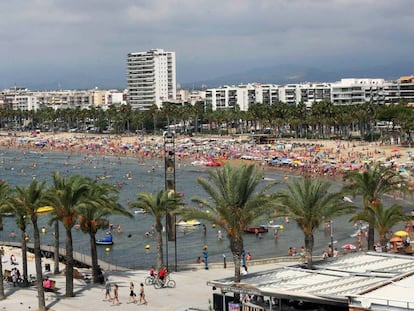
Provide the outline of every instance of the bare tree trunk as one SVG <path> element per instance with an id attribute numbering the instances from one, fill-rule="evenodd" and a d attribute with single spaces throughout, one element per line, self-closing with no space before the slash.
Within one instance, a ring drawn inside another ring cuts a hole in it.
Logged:
<path id="1" fill-rule="evenodd" d="M 158 226 L 158 223 L 156 227 L 157 237 L 157 269 L 161 269 L 160 268 L 163 264 L 163 247 L 162 230 L 162 225 Z M 160 226 L 161 228 L 159 228 Z"/>
<path id="2" fill-rule="evenodd" d="M 59 249 L 59 223 L 56 219 L 54 226 L 54 274 L 58 274 L 60 273 L 59 266 L 59 256 L 60 258 Z"/>
<path id="3" fill-rule="evenodd" d="M 71 229 L 66 228 L 66 292 L 65 296 L 68 297 L 74 297 L 73 278 L 74 261 L 73 256 L 73 247 L 72 234 Z"/>
<path id="4" fill-rule="evenodd" d="M 34 230 L 34 247 L 35 263 L 36 273 L 37 283 L 38 303 L 38 307 L 40 311 L 46 311 L 45 302 L 45 298 L 43 286 L 43 279 L 41 261 L 40 239 L 38 226 L 37 221 L 37 219 L 32 219 L 33 226 Z M 37 216 L 32 216 L 35 217 Z"/>
<path id="5" fill-rule="evenodd" d="M 314 238 L 313 233 L 307 233 L 309 234 L 305 234 L 305 246 L 306 250 L 307 258 L 308 269 L 313 269 L 313 254 Z M 333 244 L 332 246 L 331 245 L 333 251 Z"/>
<path id="6" fill-rule="evenodd" d="M 240 283 L 241 279 L 241 275 L 240 271 L 241 265 L 241 259 L 243 248 L 243 240 L 241 236 L 238 238 L 233 238 L 230 242 L 230 247 L 233 255 L 234 267 L 234 283 Z M 240 299 L 240 294 L 238 293 L 234 293 L 234 301 L 239 303 Z"/>
<path id="7" fill-rule="evenodd" d="M 23 271 L 22 270 L 23 278 L 23 282 L 26 283 L 27 283 L 28 277 L 27 256 L 27 245 L 26 234 L 25 230 L 22 230 L 22 253 Z"/>
<path id="8" fill-rule="evenodd" d="M 94 283 L 98 283 L 100 282 L 99 277 L 99 271 L 98 260 L 96 244 L 96 239 L 95 232 L 89 232 L 90 240 L 91 253 L 92 269 L 92 278 Z"/>

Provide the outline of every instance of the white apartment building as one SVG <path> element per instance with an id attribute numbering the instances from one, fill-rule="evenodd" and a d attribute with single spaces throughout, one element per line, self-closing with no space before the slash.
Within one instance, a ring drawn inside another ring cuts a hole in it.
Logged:
<path id="1" fill-rule="evenodd" d="M 331 101 L 331 85 L 328 83 L 306 83 L 300 85 L 300 102 L 304 103 L 309 110 L 315 102 L 316 103 L 323 101 Z"/>
<path id="2" fill-rule="evenodd" d="M 162 107 L 162 101 L 175 100 L 176 96 L 176 67 L 175 52 L 168 52 L 161 49 L 153 49 L 146 52 L 129 53 L 127 57 L 127 74 L 128 96 L 129 102 L 133 109 L 147 109 L 154 105 Z"/>
<path id="3" fill-rule="evenodd" d="M 246 84 L 248 85 L 230 86 L 225 86 L 220 88 L 210 89 L 206 89 L 206 106 L 211 105 L 213 110 L 222 109 L 235 108 L 237 105 L 241 111 L 247 111 L 251 105 L 258 103 L 264 103 L 273 104 L 279 101 L 278 85 L 268 84 Z"/>
<path id="4" fill-rule="evenodd" d="M 297 105 L 301 102 L 304 102 L 306 106 L 310 108 L 313 103 L 325 100 L 330 100 L 330 84 L 326 83 L 307 83 L 305 84 L 289 84 L 282 86 L 271 84 L 251 84 L 235 86 L 225 86 L 220 88 L 210 89 L 206 90 L 206 105 L 211 105 L 213 110 L 220 109 L 234 108 L 235 106 L 239 107 L 241 111 L 247 111 L 250 106 L 258 103 L 271 104 L 276 104 L 282 102 L 292 105 Z"/>
<path id="5" fill-rule="evenodd" d="M 393 82 L 387 82 L 384 88 L 385 98 L 386 103 L 399 103 L 402 101 L 407 104 L 414 105 L 414 76 L 406 76 L 404 77 L 400 77 L 397 81 Z"/>
<path id="6" fill-rule="evenodd" d="M 342 79 L 339 81 L 331 84 L 331 102 L 335 105 L 351 105 L 364 103 L 369 102 L 376 104 L 385 104 L 385 96 L 384 92 L 385 80 L 383 79 Z"/>

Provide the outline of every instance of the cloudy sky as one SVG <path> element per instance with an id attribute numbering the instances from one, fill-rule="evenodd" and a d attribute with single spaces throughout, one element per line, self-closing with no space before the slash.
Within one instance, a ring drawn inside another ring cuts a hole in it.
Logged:
<path id="1" fill-rule="evenodd" d="M 125 61 L 127 53 L 159 48 L 176 52 L 178 82 L 200 81 L 253 68 L 289 64 L 308 65 L 333 70 L 337 70 L 348 66 L 377 65 L 414 59 L 414 2 L 410 0 L 150 0 L 2 0 L 0 6 L 0 88 L 22 85 L 32 88 L 52 87 L 57 88 L 125 87 Z"/>

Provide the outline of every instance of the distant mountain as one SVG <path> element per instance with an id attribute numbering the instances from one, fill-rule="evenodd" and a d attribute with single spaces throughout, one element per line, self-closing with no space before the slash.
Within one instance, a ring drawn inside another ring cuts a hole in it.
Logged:
<path id="1" fill-rule="evenodd" d="M 383 78 L 387 80 L 395 79 L 401 76 L 414 74 L 414 62 L 409 64 L 405 63 L 403 64 L 399 63 L 387 65 L 383 65 L 372 67 L 348 68 L 341 70 L 325 70 L 319 67 L 309 67 L 289 64 L 266 67 L 254 68 L 243 72 L 222 76 L 215 79 L 199 81 L 187 83 L 180 83 L 183 89 L 196 89 L 217 87 L 225 85 L 235 85 L 251 83 L 255 82 L 260 83 L 270 83 L 282 85 L 292 83 L 315 82 L 331 82 L 338 81 L 343 78 Z"/>

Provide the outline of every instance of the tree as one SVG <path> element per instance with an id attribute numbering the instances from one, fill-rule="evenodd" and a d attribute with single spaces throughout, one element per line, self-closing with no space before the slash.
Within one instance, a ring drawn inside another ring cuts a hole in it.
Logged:
<path id="1" fill-rule="evenodd" d="M 344 180 L 349 182 L 342 189 L 344 193 L 351 193 L 354 197 L 361 194 L 363 207 L 367 212 L 371 212 L 370 205 L 378 206 L 383 195 L 395 191 L 404 191 L 406 188 L 406 182 L 400 177 L 395 169 L 391 167 L 386 167 L 378 163 L 369 166 L 363 172 L 355 171 L 349 171 L 345 173 Z M 368 232 L 368 250 L 372 250 L 374 245 L 374 230 L 373 226 L 369 225 Z"/>
<path id="2" fill-rule="evenodd" d="M 259 190 L 258 187 L 262 180 L 262 173 L 252 165 L 232 166 L 227 163 L 224 167 L 209 171 L 209 179 L 201 178 L 196 179 L 210 199 L 197 198 L 193 198 L 192 201 L 197 203 L 204 208 L 186 208 L 182 210 L 183 215 L 207 220 L 219 226 L 225 231 L 230 242 L 230 249 L 232 253 L 235 268 L 234 273 L 234 282 L 238 283 L 241 279 L 240 270 L 240 265 L 243 248 L 243 233 L 246 228 L 254 222 L 270 211 L 274 209 L 275 205 L 275 197 L 267 193 L 269 189 L 275 185 L 275 183 L 270 183 L 266 185 Z"/>
<path id="3" fill-rule="evenodd" d="M 91 189 L 86 177 L 75 175 L 68 178 L 62 178 L 59 173 L 55 173 L 53 178 L 57 180 L 55 183 L 60 185 L 58 189 L 52 187 L 47 193 L 45 197 L 46 202 L 54 208 L 53 215 L 56 219 L 63 223 L 66 234 L 66 254 L 65 258 L 66 268 L 65 274 L 66 280 L 66 297 L 74 297 L 73 278 L 73 272 L 74 264 L 73 251 L 72 228 L 76 223 L 78 215 L 77 210 L 79 205 L 84 203 L 84 197 Z"/>
<path id="4" fill-rule="evenodd" d="M 368 208 L 363 210 L 356 214 L 350 220 L 354 222 L 359 221 L 364 221 L 368 223 L 370 227 L 372 227 L 376 229 L 378 233 L 380 243 L 383 249 L 385 247 L 388 239 L 387 234 L 391 231 L 392 227 L 400 222 L 405 221 L 411 218 L 405 214 L 404 210 L 401 206 L 394 204 L 386 209 L 381 202 L 377 205 L 373 204 L 369 204 Z"/>
<path id="5" fill-rule="evenodd" d="M 81 229 L 84 233 L 88 233 L 90 237 L 90 241 L 92 265 L 92 273 L 93 281 L 96 283 L 100 282 L 98 275 L 99 270 L 96 243 L 96 234 L 99 229 L 107 228 L 109 223 L 105 216 L 115 214 L 119 214 L 131 217 L 133 216 L 118 203 L 118 191 L 116 187 L 112 185 L 104 183 L 101 184 L 88 178 L 88 182 L 90 186 L 89 192 L 85 196 L 84 202 L 79 205 L 77 211 Z"/>
<path id="6" fill-rule="evenodd" d="M 39 310 L 43 311 L 46 310 L 45 303 L 45 299 L 43 285 L 43 279 L 41 261 L 40 234 L 38 224 L 38 214 L 37 212 L 38 208 L 42 206 L 42 202 L 44 193 L 44 188 L 45 182 L 40 182 L 34 179 L 31 184 L 27 188 L 16 186 L 15 204 L 20 207 L 25 211 L 27 216 L 30 217 L 33 227 L 34 249 L 37 286 L 38 300 L 38 304 Z M 25 281 L 27 282 L 27 278 Z"/>
<path id="7" fill-rule="evenodd" d="M 28 278 L 27 257 L 27 245 L 28 237 L 26 231 L 27 225 L 29 220 L 27 216 L 26 211 L 21 205 L 15 204 L 15 195 L 14 193 L 12 199 L 13 204 L 11 204 L 4 210 L 7 212 L 11 212 L 15 216 L 16 222 L 17 227 L 21 230 L 21 246 L 22 262 L 23 266 L 22 268 L 22 272 L 23 282 L 27 282 Z"/>
<path id="8" fill-rule="evenodd" d="M 280 197 L 282 213 L 295 220 L 299 227 L 304 232 L 307 262 L 309 270 L 313 268 L 313 260 L 312 260 L 314 241 L 314 232 L 321 224 L 334 218 L 354 211 L 355 207 L 351 206 L 343 200 L 343 196 L 340 192 L 334 193 L 329 193 L 328 191 L 331 185 L 328 181 L 324 181 L 319 179 L 312 179 L 309 177 L 305 177 L 289 182 L 287 190 L 279 190 L 278 195 Z"/>
<path id="9" fill-rule="evenodd" d="M 0 181 L 0 231 L 2 231 L 3 227 L 1 213 L 9 208 L 10 208 L 10 189 L 8 183 L 4 181 Z M 0 300 L 6 299 L 5 298 L 4 286 L 3 279 L 2 255 L 3 256 L 4 255 L 0 249 Z"/>
<path id="10" fill-rule="evenodd" d="M 162 190 L 154 197 L 152 193 L 139 193 L 137 196 L 137 201 L 130 204 L 132 208 L 141 208 L 150 214 L 155 218 L 155 226 L 157 245 L 157 261 L 156 265 L 158 270 L 163 264 L 163 253 L 162 230 L 163 229 L 162 220 L 168 213 L 173 213 L 179 209 L 183 204 L 183 200 L 181 195 L 177 193 L 172 190 Z"/>

